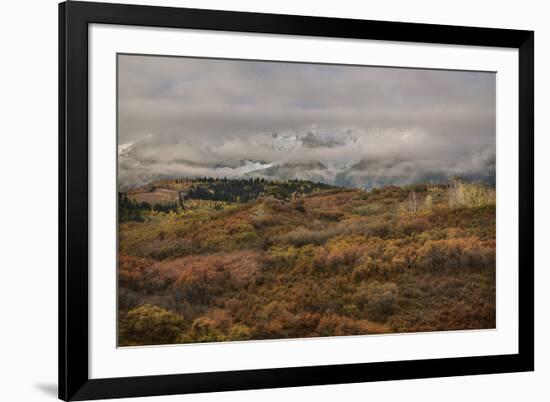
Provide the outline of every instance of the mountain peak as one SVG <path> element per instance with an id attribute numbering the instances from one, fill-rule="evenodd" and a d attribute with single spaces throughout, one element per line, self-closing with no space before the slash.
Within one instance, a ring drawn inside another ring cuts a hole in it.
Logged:
<path id="1" fill-rule="evenodd" d="M 345 146 L 347 145 L 356 143 L 357 139 L 352 130 L 347 130 L 335 133 L 321 132 L 314 128 L 308 131 L 306 135 L 302 137 L 302 144 L 307 147 L 313 148 L 322 147 L 329 147 L 329 148 Z"/>

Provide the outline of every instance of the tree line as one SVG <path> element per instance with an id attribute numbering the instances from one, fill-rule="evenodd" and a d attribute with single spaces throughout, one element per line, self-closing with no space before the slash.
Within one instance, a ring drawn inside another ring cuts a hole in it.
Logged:
<path id="1" fill-rule="evenodd" d="M 147 202 L 135 202 L 123 192 L 118 192 L 118 200 L 119 222 L 134 221 L 141 222 L 145 220 L 144 213 L 154 211 L 167 213 L 177 211 L 187 199 L 215 201 L 231 203 L 245 203 L 262 196 L 266 196 L 287 201 L 297 197 L 301 197 L 314 191 L 333 188 L 333 186 L 324 183 L 293 179 L 282 181 L 269 181 L 262 178 L 232 179 L 224 178 L 211 178 L 205 177 L 191 180 L 190 190 L 180 192 L 179 202 L 152 205 Z M 176 184 L 189 182 L 189 179 L 175 179 Z"/>
<path id="2" fill-rule="evenodd" d="M 191 199 L 231 202 L 246 202 L 256 199 L 261 196 L 271 196 L 275 198 L 288 200 L 295 196 L 302 196 L 317 190 L 332 188 L 329 184 L 294 179 L 283 181 L 268 181 L 262 178 L 240 179 L 223 179 L 207 178 L 198 180 L 194 186 L 187 192 L 187 197 Z"/>

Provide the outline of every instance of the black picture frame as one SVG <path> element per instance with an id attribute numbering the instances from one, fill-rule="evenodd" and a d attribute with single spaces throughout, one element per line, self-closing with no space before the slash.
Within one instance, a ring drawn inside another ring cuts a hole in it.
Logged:
<path id="1" fill-rule="evenodd" d="M 534 31 L 422 24 L 222 11 L 70 1 L 59 5 L 59 398 L 65 400 L 82 400 L 282 387 L 496 373 L 534 371 Z M 519 341 L 518 354 L 318 366 L 98 379 L 89 379 L 88 322 L 88 173 L 88 27 L 91 23 L 198 29 L 207 30 L 381 40 L 514 48 L 519 51 L 519 234 Z"/>

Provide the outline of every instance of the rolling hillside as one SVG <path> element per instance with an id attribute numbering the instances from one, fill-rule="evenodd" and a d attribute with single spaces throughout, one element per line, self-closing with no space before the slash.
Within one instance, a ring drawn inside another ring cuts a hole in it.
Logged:
<path id="1" fill-rule="evenodd" d="M 368 191 L 341 188 L 300 180 L 285 181 L 198 179 L 171 179 L 132 189 L 119 195 L 119 345 L 133 345 L 307 337 L 491 328 L 495 327 L 495 207 L 494 188 L 456 180 L 444 185 L 425 184 L 403 187 L 390 186 Z"/>

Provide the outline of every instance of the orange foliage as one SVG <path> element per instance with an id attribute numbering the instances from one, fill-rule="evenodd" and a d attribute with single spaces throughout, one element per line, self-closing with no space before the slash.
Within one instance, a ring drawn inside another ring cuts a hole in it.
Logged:
<path id="1" fill-rule="evenodd" d="M 495 328 L 495 204 L 449 208 L 446 186 L 418 185 L 405 188 L 390 186 L 370 191 L 334 189 L 322 190 L 289 201 L 267 197 L 217 208 L 207 201 L 193 200 L 194 212 L 184 211 L 149 216 L 150 220 L 121 224 L 118 274 L 119 296 L 120 344 L 207 342 L 255 339 L 291 338 L 483 328 Z M 415 193 L 415 208 L 410 208 L 410 193 Z"/>

